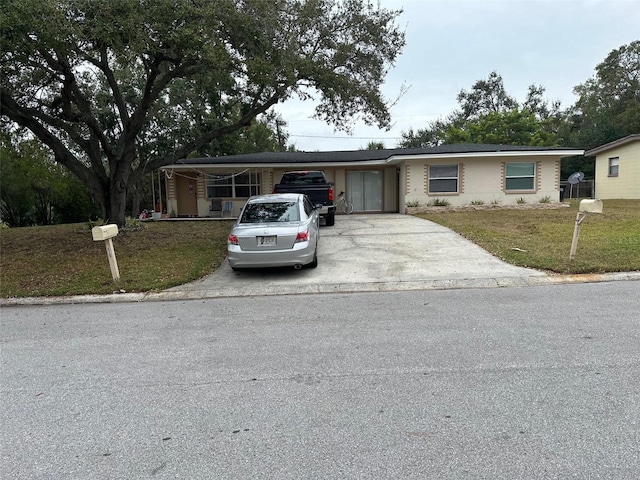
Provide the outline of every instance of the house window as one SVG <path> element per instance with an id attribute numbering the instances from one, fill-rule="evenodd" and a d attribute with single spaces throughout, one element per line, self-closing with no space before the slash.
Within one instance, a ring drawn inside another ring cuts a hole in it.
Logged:
<path id="1" fill-rule="evenodd" d="M 528 163 L 507 163 L 505 170 L 505 191 L 513 191 L 534 190 L 535 180 L 535 163 L 532 162 Z"/>
<path id="2" fill-rule="evenodd" d="M 206 180 L 207 194 L 207 198 L 229 198 L 248 197 L 260 194 L 261 177 L 260 173 L 253 173 L 245 172 L 238 174 L 229 173 L 213 174 L 207 174 Z"/>
<path id="3" fill-rule="evenodd" d="M 609 158 L 608 176 L 613 177 L 617 177 L 619 173 L 619 157 L 611 157 L 613 158 Z"/>
<path id="4" fill-rule="evenodd" d="M 459 167 L 456 163 L 452 165 L 429 165 L 429 193 L 458 193 L 458 185 Z"/>

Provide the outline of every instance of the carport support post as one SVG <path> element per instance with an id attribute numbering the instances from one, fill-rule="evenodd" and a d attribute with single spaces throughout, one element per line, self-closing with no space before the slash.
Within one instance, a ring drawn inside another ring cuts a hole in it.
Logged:
<path id="1" fill-rule="evenodd" d="M 589 214 L 588 212 L 583 214 L 580 211 L 577 213 L 573 237 L 570 254 L 570 262 L 574 260 L 576 253 L 578 240 L 580 232 L 580 225 L 586 218 Z"/>
<path id="2" fill-rule="evenodd" d="M 120 276 L 114 249 L 113 245 L 112 238 L 107 238 L 105 241 L 105 245 L 109 262 L 112 275 L 113 279 L 116 283 L 120 280 Z"/>

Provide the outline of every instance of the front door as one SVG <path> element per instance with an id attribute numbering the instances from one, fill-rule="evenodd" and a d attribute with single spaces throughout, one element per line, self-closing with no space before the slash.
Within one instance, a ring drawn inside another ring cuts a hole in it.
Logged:
<path id="1" fill-rule="evenodd" d="M 188 217 L 197 216 L 197 195 L 196 178 L 184 176 L 176 176 L 176 195 L 178 211 L 177 212 L 178 216 L 183 217 Z"/>
<path id="2" fill-rule="evenodd" d="M 354 211 L 367 212 L 383 211 L 383 170 L 366 170 L 364 171 L 351 171 L 347 172 L 347 196 L 353 203 L 354 207 Z"/>

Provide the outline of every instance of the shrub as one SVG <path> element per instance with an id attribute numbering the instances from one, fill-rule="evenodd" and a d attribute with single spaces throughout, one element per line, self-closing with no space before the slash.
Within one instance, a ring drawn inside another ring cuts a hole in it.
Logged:
<path id="1" fill-rule="evenodd" d="M 125 225 L 122 230 L 125 231 L 135 231 L 140 230 L 144 228 L 144 226 L 141 220 L 142 219 L 130 217 L 127 216 L 125 220 Z"/>
<path id="2" fill-rule="evenodd" d="M 100 226 L 104 224 L 104 220 L 100 218 L 94 220 L 90 218 L 89 219 L 86 223 L 86 227 L 87 227 L 89 231 L 93 228 L 97 226 Z"/>
<path id="3" fill-rule="evenodd" d="M 450 203 L 448 200 L 444 199 L 440 199 L 436 198 L 431 202 L 433 206 L 441 207 L 445 207 L 450 205 Z"/>
<path id="4" fill-rule="evenodd" d="M 484 205 L 485 202 L 483 200 L 477 199 L 478 200 L 473 200 L 471 201 L 471 205 Z"/>
<path id="5" fill-rule="evenodd" d="M 524 197 L 520 197 L 516 200 L 517 202 L 517 204 L 526 204 L 527 202 L 525 198 Z"/>
<path id="6" fill-rule="evenodd" d="M 540 203 L 546 204 L 551 203 L 551 197 L 547 195 L 539 200 Z"/>
<path id="7" fill-rule="evenodd" d="M 415 200 L 411 201 L 407 201 L 405 204 L 406 207 L 419 207 L 420 205 L 420 201 L 418 200 Z"/>

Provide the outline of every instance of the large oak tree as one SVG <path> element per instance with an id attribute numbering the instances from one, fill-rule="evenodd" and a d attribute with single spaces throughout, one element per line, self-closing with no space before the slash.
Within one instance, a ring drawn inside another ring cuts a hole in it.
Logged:
<path id="1" fill-rule="evenodd" d="M 316 115 L 340 129 L 348 129 L 354 117 L 385 128 L 389 123 L 388 102 L 379 91 L 388 70 L 405 44 L 404 32 L 395 24 L 400 11 L 387 10 L 366 0 L 119 0 L 101 1 L 79 0 L 10 0 L 5 3 L 0 37 L 1 67 L 0 105 L 5 129 L 16 125 L 27 129 L 53 152 L 56 161 L 69 169 L 90 189 L 108 221 L 124 224 L 127 191 L 146 173 L 185 157 L 209 143 L 245 127 L 276 104 L 294 96 L 317 101 Z"/>

